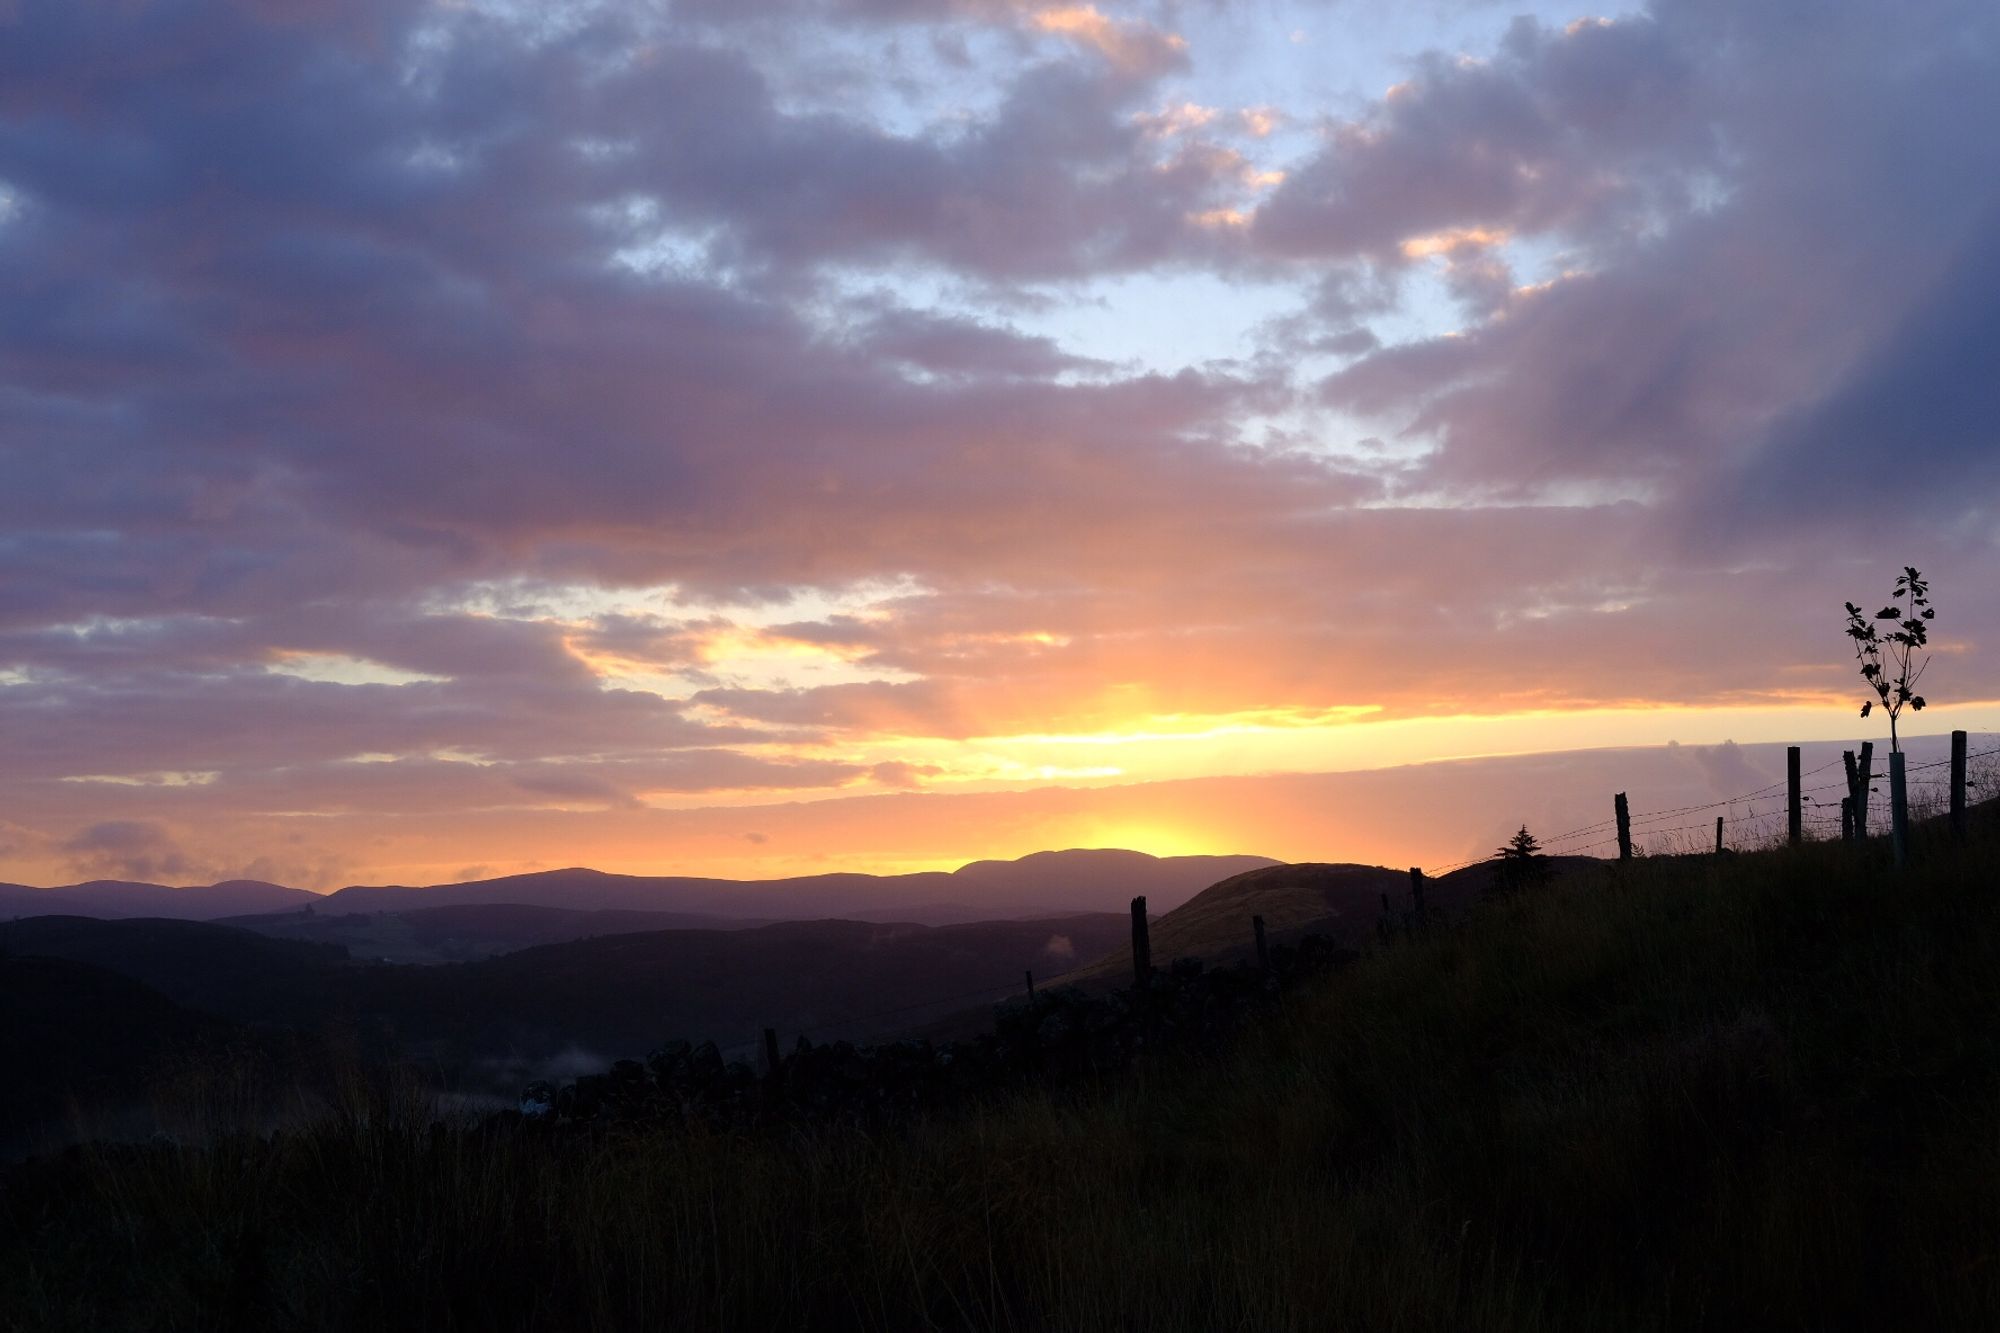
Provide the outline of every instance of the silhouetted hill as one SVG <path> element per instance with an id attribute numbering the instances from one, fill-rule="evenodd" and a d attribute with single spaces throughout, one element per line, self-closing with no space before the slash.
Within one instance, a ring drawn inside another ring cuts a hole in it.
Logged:
<path id="1" fill-rule="evenodd" d="M 579 940 L 603 935 L 674 929 L 739 929 L 769 923 L 696 913 L 607 909 L 591 911 L 507 903 L 417 908 L 399 912 L 331 912 L 309 907 L 292 912 L 225 918 L 214 924 L 239 927 L 268 937 L 340 946 L 357 960 L 415 964 L 473 961 L 537 945 Z"/>
<path id="2" fill-rule="evenodd" d="M 245 1025 L 352 1034 L 369 1054 L 416 1056 L 456 1076 L 512 1092 L 539 1063 L 568 1051 L 588 1052 L 598 1063 L 676 1038 L 713 1039 L 745 1054 L 766 1024 L 819 1039 L 877 1034 L 1020 988 L 1024 969 L 1048 975 L 1111 948 L 1128 927 L 1124 913 L 934 927 L 830 920 L 723 929 L 682 929 L 619 934 L 531 947 L 482 961 L 421 966 L 352 962 L 339 944 L 270 938 L 231 926 L 183 921 L 38 917 L 0 925 L 0 946 L 14 955 L 55 958 L 117 972 L 180 1006 Z M 51 1034 L 65 1041 L 63 1012 L 50 1008 L 43 1016 Z M 494 908 L 426 909 L 489 918 Z M 95 1020 L 86 1012 L 75 1040 L 89 1040 Z M 532 923 L 551 920 L 533 908 L 517 910 Z"/>
<path id="3" fill-rule="evenodd" d="M 318 901 L 320 896 L 309 891 L 253 880 L 231 880 L 203 886 L 174 887 L 142 882 L 100 880 L 48 888 L 0 883 L 0 919 L 46 915 L 73 915 L 111 919 L 135 917 L 198 920 L 292 909 Z"/>
<path id="4" fill-rule="evenodd" d="M 185 1009 L 155 990 L 116 971 L 64 958 L 0 956 L 0 1070 L 0 1161 L 38 1141 L 37 1126 L 62 1123 L 73 1105 L 90 1108 L 139 1095 L 177 1055 L 220 1041 L 232 1031 L 229 1024 Z"/>
<path id="5" fill-rule="evenodd" d="M 321 1018 L 333 993 L 328 978 L 348 961 L 345 950 L 335 945 L 270 939 L 250 931 L 204 922 L 158 919 L 100 920 L 86 917 L 40 916 L 0 924 L 0 948 L 15 956 L 58 958 L 106 969 L 149 986 L 179 1005 L 246 1022 L 298 1022 Z"/>
<path id="6" fill-rule="evenodd" d="M 531 948 L 481 962 L 422 968 L 356 968 L 353 997 L 358 1018 L 392 1023 L 405 1047 L 539 1058 L 576 1046 L 607 1056 L 640 1055 L 669 1038 L 710 1039 L 746 1052 L 766 1025 L 779 1027 L 787 1044 L 803 1032 L 816 1040 L 855 1037 L 908 1027 L 979 998 L 997 999 L 1022 986 L 1025 969 L 1046 975 L 1111 948 L 1129 927 L 1125 914 L 1092 915 L 934 927 L 835 920 L 790 922 L 740 930 L 678 930 L 616 935 Z"/>
<path id="7" fill-rule="evenodd" d="M 1341 947 L 1360 948 L 1375 937 L 1387 894 L 1392 921 L 1411 911 L 1411 883 L 1408 871 L 1352 864 L 1303 863 L 1260 867 L 1218 882 L 1172 911 L 1152 914 L 1150 944 L 1154 965 L 1164 965 L 1176 957 L 1198 957 L 1213 961 L 1246 956 L 1254 951 L 1253 917 L 1263 916 L 1269 942 L 1309 933 L 1324 935 Z M 1463 912 L 1490 890 L 1497 862 L 1481 862 L 1425 882 L 1426 910 L 1442 916 Z M 1131 975 L 1130 937 L 1109 955 L 1060 979 L 1067 984 L 1124 983 Z M 1550 857 L 1541 862 L 1550 881 L 1601 862 L 1583 857 Z"/>

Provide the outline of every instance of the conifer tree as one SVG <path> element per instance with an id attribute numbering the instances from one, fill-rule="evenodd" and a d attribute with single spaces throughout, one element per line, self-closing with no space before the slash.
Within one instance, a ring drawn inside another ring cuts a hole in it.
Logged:
<path id="1" fill-rule="evenodd" d="M 1524 823 L 1516 833 L 1493 854 L 1499 863 L 1495 879 L 1496 886 L 1503 891 L 1514 891 L 1539 882 L 1547 872 L 1546 858 L 1537 840 Z"/>

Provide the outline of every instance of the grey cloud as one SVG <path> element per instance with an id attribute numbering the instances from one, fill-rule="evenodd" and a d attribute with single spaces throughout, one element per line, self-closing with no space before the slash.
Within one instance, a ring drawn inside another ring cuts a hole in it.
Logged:
<path id="1" fill-rule="evenodd" d="M 61 845 L 81 874 L 103 878 L 118 878 L 155 882 L 184 880 L 195 871 L 188 857 L 170 832 L 157 823 L 132 820 L 108 820 L 86 826 Z"/>
<path id="2" fill-rule="evenodd" d="M 1256 215 L 1255 238 L 1266 248 L 1282 254 L 1338 257 L 1369 255 L 1397 263 L 1399 244 L 1410 237 L 1465 227 L 1544 231 L 1625 221 L 1640 211 L 1685 204 L 1685 177 L 1708 166 L 1720 145 L 1708 129 L 1694 60 L 1649 18 L 1551 32 L 1523 17 L 1490 61 L 1469 62 L 1435 53 L 1420 58 L 1409 81 L 1365 119 L 1333 126 L 1327 148 L 1292 172 Z"/>

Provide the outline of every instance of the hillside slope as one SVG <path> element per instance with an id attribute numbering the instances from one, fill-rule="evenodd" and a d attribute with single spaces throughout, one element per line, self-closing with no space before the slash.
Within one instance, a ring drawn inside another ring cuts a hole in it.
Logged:
<path id="1" fill-rule="evenodd" d="M 1178 958 L 1199 958 L 1212 963 L 1248 958 L 1254 951 L 1253 917 L 1264 918 L 1268 942 L 1275 944 L 1308 933 L 1326 936 L 1340 948 L 1361 948 L 1375 940 L 1387 900 L 1389 921 L 1399 924 L 1414 910 L 1409 872 L 1355 864 L 1301 863 L 1259 867 L 1220 881 L 1183 904 L 1156 916 L 1150 926 L 1150 947 L 1156 967 Z M 1462 915 L 1484 896 L 1493 883 L 1494 863 L 1482 862 L 1425 882 L 1426 911 L 1440 923 Z M 1060 983 L 1093 985 L 1124 982 L 1132 975 L 1129 939 L 1109 955 L 1058 979 Z M 1545 886 L 1597 868 L 1601 862 L 1583 857 L 1548 857 L 1540 864 Z"/>

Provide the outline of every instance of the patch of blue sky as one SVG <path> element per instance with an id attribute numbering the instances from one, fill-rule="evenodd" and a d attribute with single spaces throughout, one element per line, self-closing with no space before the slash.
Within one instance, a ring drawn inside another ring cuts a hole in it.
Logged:
<path id="1" fill-rule="evenodd" d="M 1274 105 L 1297 114 L 1350 118 L 1380 99 L 1389 87 L 1407 77 L 1414 58 L 1430 50 L 1486 58 L 1493 53 L 1510 24 L 1523 15 L 1555 28 L 1582 17 L 1621 18 L 1645 8 L 1632 0 L 1518 0 L 1506 4 L 1460 0 L 1234 0 L 1231 4 L 1184 8 L 1178 21 L 1196 71 L 1192 82 L 1205 102 L 1230 106 Z"/>
<path id="2" fill-rule="evenodd" d="M 1296 310 L 1303 293 L 1295 283 L 1241 279 L 1213 273 L 1168 271 L 1132 274 L 1087 282 L 1043 308 L 1016 311 L 1012 323 L 1023 332 L 1050 336 L 1068 353 L 1108 361 L 1130 371 L 1171 375 L 1185 369 L 1250 362 L 1259 351 L 1261 327 Z"/>
<path id="3" fill-rule="evenodd" d="M 1014 32 L 976 27 L 946 33 L 918 25 L 861 25 L 853 28 L 807 23 L 788 30 L 750 54 L 770 86 L 776 110 L 792 116 L 832 115 L 867 123 L 888 134 L 911 138 L 949 137 L 955 126 L 974 126 L 991 120 L 1007 95 L 1013 76 L 1034 53 Z"/>
<path id="4" fill-rule="evenodd" d="M 674 281 L 691 281 L 729 287 L 736 277 L 729 265 L 717 262 L 715 242 L 720 229 L 713 226 L 688 227 L 665 221 L 657 201 L 644 196 L 632 196 L 594 209 L 595 219 L 610 234 L 624 233 L 630 240 L 608 252 L 609 265 L 644 277 Z"/>

